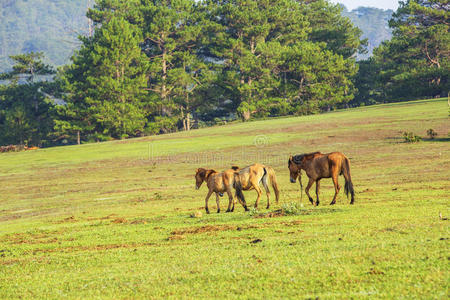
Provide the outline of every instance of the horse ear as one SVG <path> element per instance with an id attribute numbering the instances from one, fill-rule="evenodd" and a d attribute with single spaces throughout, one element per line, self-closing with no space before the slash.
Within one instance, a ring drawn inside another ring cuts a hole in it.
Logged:
<path id="1" fill-rule="evenodd" d="M 198 173 L 200 169 L 198 168 L 197 167 L 196 173 Z"/>
<path id="2" fill-rule="evenodd" d="M 292 162 L 293 161 L 293 157 L 294 156 L 290 155 L 289 160 L 290 161 Z"/>

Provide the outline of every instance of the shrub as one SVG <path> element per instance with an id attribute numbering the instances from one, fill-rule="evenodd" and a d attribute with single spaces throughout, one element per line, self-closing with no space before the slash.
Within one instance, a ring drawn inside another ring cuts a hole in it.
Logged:
<path id="1" fill-rule="evenodd" d="M 432 129 L 431 128 L 427 130 L 427 134 L 430 139 L 434 139 L 438 134 Z"/>
<path id="2" fill-rule="evenodd" d="M 249 210 L 249 215 L 251 216 L 255 216 L 259 214 L 259 212 L 257 208 L 253 207 L 252 206 Z"/>
<path id="3" fill-rule="evenodd" d="M 421 141 L 421 137 L 416 135 L 412 132 L 403 132 L 403 136 L 406 143 L 416 143 Z"/>
<path id="4" fill-rule="evenodd" d="M 287 215 L 297 215 L 301 213 L 302 212 L 300 212 L 303 206 L 303 204 L 294 202 L 290 202 L 292 203 L 287 203 L 282 205 L 282 211 Z"/>

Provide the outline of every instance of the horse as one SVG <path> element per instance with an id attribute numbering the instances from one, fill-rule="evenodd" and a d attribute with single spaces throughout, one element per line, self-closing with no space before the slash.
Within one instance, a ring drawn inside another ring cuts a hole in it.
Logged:
<path id="1" fill-rule="evenodd" d="M 267 210 L 270 206 L 270 191 L 268 185 L 268 181 L 269 179 L 275 194 L 277 205 L 279 201 L 279 190 L 276 178 L 275 171 L 271 167 L 256 163 L 250 166 L 240 169 L 232 168 L 235 170 L 234 177 L 234 187 L 236 191 L 236 195 L 241 204 L 244 203 L 246 205 L 245 197 L 241 191 L 255 189 L 258 195 L 255 204 L 255 208 L 257 208 L 261 197 L 262 191 L 259 185 L 261 181 L 262 182 L 266 192 L 267 200 Z"/>
<path id="2" fill-rule="evenodd" d="M 340 187 L 338 181 L 338 176 L 343 175 L 345 179 L 345 193 L 348 199 L 349 192 L 351 195 L 351 200 L 350 204 L 354 204 L 354 191 L 350 171 L 350 163 L 348 158 L 343 153 L 335 152 L 324 154 L 317 152 L 313 153 L 290 156 L 288 166 L 290 173 L 290 179 L 291 183 L 295 183 L 298 176 L 301 183 L 301 170 L 304 169 L 309 179 L 309 181 L 305 191 L 311 203 L 314 205 L 314 201 L 308 192 L 315 181 L 316 185 L 316 192 L 317 200 L 316 205 L 319 205 L 319 198 L 320 180 L 323 178 L 332 178 L 335 190 L 335 194 L 330 205 L 334 205 L 336 202 L 336 198 L 340 190 Z"/>
<path id="3" fill-rule="evenodd" d="M 196 189 L 199 189 L 204 181 L 206 182 L 208 189 L 208 193 L 205 199 L 205 209 L 207 214 L 209 214 L 208 201 L 212 193 L 216 193 L 217 213 L 220 213 L 220 197 L 226 192 L 229 198 L 229 202 L 227 212 L 234 212 L 234 199 L 232 193 L 232 189 L 234 185 L 235 175 L 235 171 L 240 168 L 236 166 L 233 166 L 233 169 L 227 170 L 221 173 L 219 173 L 214 170 L 210 169 L 198 168 L 195 175 L 196 185 Z M 248 211 L 246 204 L 240 201 L 246 211 Z"/>

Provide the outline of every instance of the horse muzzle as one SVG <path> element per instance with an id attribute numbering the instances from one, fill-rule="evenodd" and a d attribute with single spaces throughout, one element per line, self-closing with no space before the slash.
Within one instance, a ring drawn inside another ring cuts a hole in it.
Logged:
<path id="1" fill-rule="evenodd" d="M 291 178 L 290 179 L 291 184 L 292 183 L 296 183 L 296 180 Z"/>

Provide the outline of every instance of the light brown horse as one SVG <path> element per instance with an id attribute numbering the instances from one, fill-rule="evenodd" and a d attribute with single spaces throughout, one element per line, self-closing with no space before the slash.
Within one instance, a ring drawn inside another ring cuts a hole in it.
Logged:
<path id="1" fill-rule="evenodd" d="M 317 200 L 316 205 L 319 205 L 319 198 L 320 180 L 323 178 L 332 178 L 335 189 L 335 194 L 330 205 L 334 205 L 336 202 L 336 198 L 340 190 L 340 187 L 338 181 L 338 176 L 343 175 L 345 179 L 345 188 L 344 188 L 346 195 L 351 194 L 351 200 L 350 204 L 354 204 L 354 191 L 350 173 L 350 163 L 348 158 L 343 154 L 339 152 L 335 152 L 324 154 L 315 151 L 314 153 L 304 154 L 294 156 L 290 156 L 288 163 L 288 167 L 290 171 L 290 179 L 291 183 L 295 183 L 298 176 L 301 181 L 301 170 L 304 169 L 309 179 L 309 181 L 305 191 L 311 203 L 314 205 L 314 201 L 308 192 L 315 181 L 316 185 L 316 192 Z"/>
<path id="2" fill-rule="evenodd" d="M 236 165 L 233 169 L 227 170 L 221 173 L 216 172 L 215 170 L 209 169 L 200 168 L 196 170 L 195 178 L 196 182 L 196 189 L 200 188 L 203 182 L 206 182 L 208 189 L 208 193 L 205 199 L 205 210 L 209 215 L 208 201 L 212 193 L 216 193 L 217 213 L 220 213 L 220 197 L 226 192 L 229 198 L 229 202 L 227 212 L 234 212 L 234 199 L 232 193 L 232 189 L 234 185 L 235 175 L 235 171 L 239 169 Z M 249 211 L 245 203 L 240 201 L 246 211 Z"/>
<path id="3" fill-rule="evenodd" d="M 266 192 L 267 200 L 267 210 L 270 206 L 270 191 L 268 185 L 268 181 L 269 179 L 275 194 L 277 204 L 279 201 L 279 189 L 277 183 L 276 176 L 274 171 L 271 167 L 256 163 L 252 165 L 242 169 L 238 169 L 234 168 L 237 172 L 235 174 L 234 187 L 236 191 L 236 195 L 241 204 L 246 205 L 245 198 L 242 192 L 243 191 L 255 189 L 258 195 L 255 204 L 255 208 L 257 208 L 261 197 L 262 191 L 259 185 L 261 181 L 262 182 Z"/>

